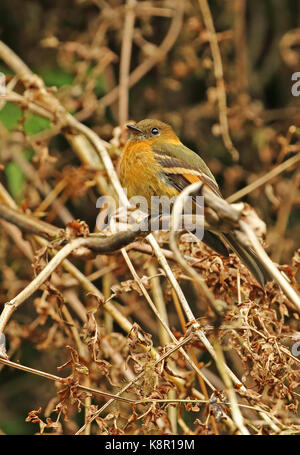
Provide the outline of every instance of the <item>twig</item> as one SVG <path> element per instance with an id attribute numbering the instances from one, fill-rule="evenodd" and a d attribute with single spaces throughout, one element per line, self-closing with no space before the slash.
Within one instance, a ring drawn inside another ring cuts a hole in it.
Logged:
<path id="1" fill-rule="evenodd" d="M 29 67 L 7 46 L 4 42 L 0 41 L 0 52 L 2 60 L 7 64 L 7 66 L 13 69 L 15 73 L 21 76 L 26 76 L 32 73 Z"/>
<path id="2" fill-rule="evenodd" d="M 194 327 L 200 340 L 205 346 L 208 351 L 211 355 L 214 360 L 216 356 L 213 347 L 203 332 L 199 327 L 199 324 L 195 322 L 195 318 L 181 289 L 170 268 L 167 262 L 165 257 L 160 250 L 161 249 L 157 250 L 157 246 L 152 241 L 151 245 L 156 255 L 162 266 L 167 274 L 173 288 L 183 307 L 190 322 L 194 322 Z M 235 376 L 233 372 L 228 368 L 228 372 L 235 384 L 237 384 L 244 390 L 246 389 L 239 379 Z M 196 370 L 195 370 L 199 375 L 199 369 L 195 364 Z M 204 379 L 201 372 L 200 374 L 207 383 L 207 378 Z M 151 237 L 154 238 L 151 233 Z M 147 239 L 150 237 L 148 235 Z M 188 361 L 191 363 L 191 360 Z"/>
<path id="3" fill-rule="evenodd" d="M 183 347 L 186 343 L 190 341 L 192 337 L 192 334 L 191 334 L 178 342 L 176 339 L 176 345 L 174 346 L 156 359 L 154 366 L 157 366 L 161 362 L 168 357 L 177 350 Z M 140 373 L 118 392 L 115 396 L 119 397 L 125 392 L 136 382 L 144 376 L 146 370 L 144 370 Z M 89 423 L 96 419 L 103 411 L 113 403 L 114 399 L 113 397 L 98 410 L 96 412 L 91 418 Z M 77 431 L 76 435 L 77 435 L 83 432 L 87 423 L 86 423 Z"/>
<path id="4" fill-rule="evenodd" d="M 237 427 L 243 435 L 249 435 L 249 432 L 245 426 L 243 421 L 243 417 L 238 406 L 236 395 L 230 378 L 228 374 L 224 357 L 221 347 L 218 342 L 215 345 L 216 354 L 217 352 L 216 364 L 226 388 L 228 395 L 231 407 L 233 421 L 234 421 Z"/>
<path id="5" fill-rule="evenodd" d="M 287 281 L 276 267 L 268 256 L 258 240 L 256 236 L 252 230 L 244 221 L 240 221 L 240 226 L 242 231 L 246 234 L 254 249 L 256 253 L 274 279 L 279 285 L 287 296 L 300 312 L 300 299 L 295 290 L 291 287 Z"/>
<path id="6" fill-rule="evenodd" d="M 131 273 L 135 280 L 138 284 L 143 294 L 152 310 L 166 331 L 173 342 L 175 343 L 177 342 L 176 338 L 165 321 L 161 316 L 155 306 L 150 296 L 139 277 L 136 272 L 134 268 L 126 251 L 123 249 L 122 253 L 125 260 Z M 184 350 L 180 347 L 180 351 L 185 358 L 198 375 L 199 374 L 208 385 L 208 386 L 213 388 L 212 385 L 202 373 L 201 371 L 194 362 Z M 200 329 L 198 335 L 204 345 L 205 345 L 209 352 L 212 347 Z M 176 282 L 179 288 L 177 281 Z M 195 319 L 192 320 L 195 321 Z"/>
<path id="7" fill-rule="evenodd" d="M 66 258 L 61 264 L 65 269 L 69 273 L 80 283 L 85 290 L 93 295 L 97 298 L 99 302 L 104 302 L 104 296 L 94 284 L 74 265 Z M 110 301 L 109 301 L 104 303 L 104 307 L 119 325 L 126 333 L 129 333 L 132 328 L 132 324 L 128 320 Z M 15 208 L 16 204 L 4 187 L 0 183 L 0 196 L 2 200 L 6 203 L 8 207 Z M 47 247 L 48 245 L 47 241 L 42 238 L 38 236 L 34 236 L 35 240 L 43 247 Z M 56 250 L 52 247 L 49 252 L 51 256 L 56 254 Z"/>
<path id="8" fill-rule="evenodd" d="M 235 15 L 234 28 L 234 34 L 236 53 L 236 83 L 241 91 L 246 91 L 248 84 L 247 59 L 246 24 L 246 0 L 234 0 L 234 11 Z"/>
<path id="9" fill-rule="evenodd" d="M 178 225 L 178 220 L 183 207 L 184 201 L 187 195 L 200 190 L 198 189 L 203 186 L 201 183 L 195 183 L 188 186 L 180 195 L 175 202 L 172 214 L 171 244 L 174 253 L 180 264 L 183 265 L 194 278 L 196 274 L 193 270 L 189 268 L 183 259 L 175 241 L 175 231 Z M 213 347 L 210 343 L 201 329 L 198 323 L 195 323 L 195 318 L 185 298 L 180 300 L 189 322 L 194 322 L 194 330 L 213 358 L 216 362 L 217 355 Z M 219 314 L 220 312 L 220 304 L 218 301 L 218 306 L 213 296 L 207 287 L 204 281 L 197 277 L 196 278 L 196 282 L 200 285 L 201 289 L 214 310 Z M 226 371 L 235 383 L 245 389 L 243 385 L 230 369 L 227 365 L 225 365 Z"/>
<path id="10" fill-rule="evenodd" d="M 207 0 L 198 0 L 206 28 L 208 32 L 208 37 L 211 49 L 212 57 L 213 57 L 214 69 L 217 87 L 219 110 L 219 119 L 221 128 L 221 132 L 224 144 L 231 154 L 233 159 L 237 161 L 239 157 L 239 153 L 233 145 L 230 137 L 228 124 L 227 111 L 227 106 L 225 86 L 223 74 L 223 69 L 221 55 L 210 9 Z"/>
<path id="11" fill-rule="evenodd" d="M 135 12 L 136 0 L 127 0 L 126 5 L 126 11 L 124 24 L 120 63 L 120 81 L 119 85 L 120 89 L 119 104 L 119 124 L 122 125 L 127 121 L 128 117 L 129 81 L 129 76 L 131 57 L 132 44 L 134 28 L 135 16 Z"/>
<path id="12" fill-rule="evenodd" d="M 272 260 L 277 263 L 281 262 L 280 261 L 281 255 L 284 248 L 284 241 L 285 233 L 289 219 L 290 214 L 300 181 L 300 173 L 298 168 L 289 183 L 288 189 L 285 195 L 282 199 L 277 215 L 277 220 L 272 233 L 273 235 L 273 243 L 277 245 L 277 248 L 274 249 L 272 256 Z"/>
<path id="13" fill-rule="evenodd" d="M 42 183 L 33 166 L 24 158 L 21 152 L 22 148 L 19 144 L 15 147 L 11 147 L 11 152 L 15 162 L 19 165 L 27 178 L 38 190 L 46 198 L 52 190 L 49 184 L 45 181 Z M 67 208 L 61 204 L 59 200 L 53 200 L 52 205 L 54 209 L 65 225 L 66 224 L 74 219 L 74 218 Z"/>
<path id="14" fill-rule="evenodd" d="M 67 113 L 66 116 L 67 123 L 72 127 L 76 128 L 80 132 L 86 136 L 94 146 L 98 153 L 105 167 L 106 171 L 115 190 L 120 202 L 122 206 L 128 207 L 129 203 L 122 187 L 120 183 L 115 169 L 112 162 L 109 154 L 102 141 L 96 133 L 92 130 L 75 119 L 72 115 Z"/>
<path id="15" fill-rule="evenodd" d="M 198 275 L 193 268 L 188 265 L 181 253 L 178 247 L 176 242 L 175 233 L 178 228 L 186 198 L 192 193 L 196 193 L 202 187 L 202 183 L 195 183 L 190 185 L 182 191 L 175 201 L 172 212 L 172 219 L 170 234 L 170 246 L 174 253 L 175 257 L 178 262 L 196 282 L 199 287 L 206 298 L 213 311 L 214 311 L 221 316 L 222 310 L 225 306 L 225 304 L 221 302 L 215 300 L 214 296 L 207 286 L 203 278 Z M 186 314 L 191 322 L 191 315 L 189 316 L 186 309 Z"/>
<path id="16" fill-rule="evenodd" d="M 126 403 L 138 405 L 139 404 L 144 404 L 153 402 L 158 403 L 201 403 L 205 404 L 209 401 L 201 397 L 194 399 L 162 399 L 146 398 L 138 400 L 127 398 L 107 392 L 92 388 L 88 386 L 81 384 L 76 384 L 77 388 L 88 392 L 110 398 L 111 400 L 115 400 L 122 401 Z M 4 365 L 24 371 L 28 373 L 37 375 L 46 379 L 65 385 L 69 383 L 69 378 L 63 378 L 56 375 L 32 368 L 0 357 L 0 363 Z M 157 360 L 157 364 L 163 360 L 167 356 L 171 355 L 178 347 L 169 351 Z M 238 404 L 238 406 L 246 408 L 252 409 L 262 414 L 262 412 L 259 408 L 242 404 Z M 144 372 L 142 372 L 139 378 L 132 378 L 133 382 L 143 376 Z M 229 404 L 226 402 L 222 402 L 222 404 Z M 275 430 L 279 431 L 278 426 Z M 263 414 L 268 415 L 268 413 L 266 412 Z M 186 343 L 188 340 L 185 340 Z M 271 424 L 272 422 L 268 422 Z"/>
<path id="17" fill-rule="evenodd" d="M 5 304 L 4 308 L 0 316 L 0 333 L 3 333 L 5 327 L 12 313 L 44 283 L 51 274 L 58 266 L 71 252 L 73 250 L 79 247 L 84 244 L 85 240 L 84 238 L 78 238 L 65 245 L 47 265 L 28 286 L 15 297 Z"/>
<path id="18" fill-rule="evenodd" d="M 177 0 L 176 2 L 172 20 L 170 27 L 166 36 L 161 44 L 157 49 L 154 55 L 152 55 L 138 66 L 135 70 L 133 70 L 129 77 L 129 86 L 130 88 L 135 85 L 138 81 L 158 63 L 163 60 L 165 56 L 173 46 L 180 32 L 182 25 L 183 7 L 185 3 L 181 0 Z M 120 92 L 120 86 L 117 86 L 99 100 L 99 107 L 103 108 L 108 106 L 113 103 L 118 99 Z"/>
<path id="19" fill-rule="evenodd" d="M 10 223 L 17 225 L 22 231 L 33 233 L 43 237 L 49 240 L 60 238 L 64 231 L 50 224 L 40 220 L 33 216 L 28 215 L 11 208 L 4 204 L 0 203 L 0 218 L 4 219 Z"/>
<path id="20" fill-rule="evenodd" d="M 167 315 L 166 303 L 164 298 L 159 276 L 157 276 L 158 270 L 156 266 L 153 261 L 152 261 L 148 267 L 148 272 L 151 279 L 151 288 L 154 302 L 161 317 L 165 322 L 167 326 L 169 326 L 168 313 Z M 168 415 L 171 425 L 173 433 L 177 434 L 177 407 L 168 407 Z M 166 346 L 171 341 L 170 337 L 161 324 L 159 324 L 159 337 L 161 346 Z M 170 390 L 168 393 L 168 399 L 176 399 L 176 390 Z M 171 366 L 175 363 L 173 360 Z"/>
<path id="21" fill-rule="evenodd" d="M 264 184 L 284 171 L 295 164 L 300 161 L 300 152 L 298 154 L 292 157 L 285 161 L 250 184 L 235 193 L 227 198 L 227 202 L 232 203 L 240 199 L 254 190 L 260 186 L 264 185 Z"/>
<path id="22" fill-rule="evenodd" d="M 158 270 L 155 264 L 152 262 L 148 267 L 148 272 L 151 279 L 151 287 L 153 298 L 153 300 L 161 318 L 165 321 L 166 325 L 170 326 L 169 325 L 168 316 L 165 302 L 162 290 L 159 276 L 157 276 Z M 159 324 L 159 336 L 161 345 L 165 345 L 169 343 L 171 339 L 170 338 L 167 332 L 166 332 L 161 324 Z"/>
<path id="23" fill-rule="evenodd" d="M 0 363 L 23 371 L 43 377 L 52 381 L 60 383 L 64 385 L 68 384 L 70 378 L 63 378 L 43 371 L 28 367 L 19 363 L 16 363 L 6 359 L 0 357 Z M 128 398 L 126 398 L 96 389 L 80 384 L 76 384 L 76 387 L 80 389 L 91 393 L 96 394 L 121 401 L 134 404 L 135 400 Z"/>

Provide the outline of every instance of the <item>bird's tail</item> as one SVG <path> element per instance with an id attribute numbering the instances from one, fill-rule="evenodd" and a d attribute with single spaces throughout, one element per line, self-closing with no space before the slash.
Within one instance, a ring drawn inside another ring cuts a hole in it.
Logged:
<path id="1" fill-rule="evenodd" d="M 256 254 L 250 247 L 243 246 L 234 238 L 232 234 L 223 234 L 222 236 L 232 249 L 246 266 L 253 275 L 260 285 L 263 287 L 265 286 L 266 282 L 272 280 L 272 278 L 270 274 L 266 268 L 264 264 Z"/>

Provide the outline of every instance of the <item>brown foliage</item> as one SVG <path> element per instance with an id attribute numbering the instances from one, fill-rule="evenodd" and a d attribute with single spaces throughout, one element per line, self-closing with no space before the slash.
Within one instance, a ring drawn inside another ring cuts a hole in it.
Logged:
<path id="1" fill-rule="evenodd" d="M 118 188 L 116 174 L 119 158 L 126 139 L 124 124 L 128 119 L 159 118 L 172 124 L 183 141 L 201 154 L 214 173 L 225 196 L 232 202 L 246 197 L 249 219 L 262 236 L 267 226 L 265 242 L 269 254 L 288 278 L 292 287 L 299 294 L 300 249 L 299 244 L 299 160 L 286 165 L 288 160 L 298 155 L 300 146 L 299 101 L 290 95 L 290 75 L 299 69 L 299 52 L 294 47 L 299 31 L 292 33 L 295 19 L 281 15 L 279 6 L 272 14 L 257 1 L 217 2 L 210 12 L 205 1 L 71 1 L 54 3 L 45 10 L 36 2 L 36 32 L 30 34 L 25 26 L 19 29 L 17 47 L 21 61 L 0 44 L 0 58 L 17 76 L 7 76 L 8 105 L 18 105 L 21 115 L 11 129 L 0 116 L 1 172 L 0 200 L 3 204 L 19 211 L 19 215 L 35 215 L 55 227 L 48 236 L 20 232 L 21 224 L 1 216 L 0 255 L 1 280 L 0 297 L 3 305 L 20 294 L 64 247 L 76 239 L 89 238 L 96 230 L 98 195 L 113 195 Z M 59 262 L 34 294 L 30 293 L 20 302 L 15 314 L 2 312 L 1 326 L 5 331 L 9 361 L 3 357 L 3 363 L 25 371 L 28 385 L 17 384 L 18 392 L 29 396 L 18 407 L 3 387 L 0 393 L 3 414 L 11 412 L 11 421 L 21 419 L 39 425 L 23 431 L 57 434 L 83 433 L 120 435 L 137 434 L 294 434 L 300 432 L 298 404 L 300 358 L 294 348 L 300 328 L 297 308 L 274 281 L 263 290 L 233 253 L 225 259 L 200 242 L 192 242 L 183 234 L 179 240 L 180 251 L 201 277 L 214 300 L 222 303 L 221 316 L 213 311 L 199 285 L 178 263 L 168 244 L 168 233 L 158 232 L 155 237 L 196 319 L 191 321 L 181 308 L 182 299 L 169 279 L 168 271 L 144 238 L 108 254 L 78 254 Z M 11 162 L 17 166 L 23 177 L 19 193 L 15 194 L 9 175 L 2 172 Z M 52 68 L 71 78 L 71 82 L 43 85 Z M 31 131 L 27 123 L 32 113 L 49 121 L 46 127 Z M 2 385 L 8 383 L 15 371 L 1 365 Z M 13 15 L 20 2 L 12 0 L 6 7 Z M 30 19 L 32 2 L 24 4 L 24 15 Z M 34 156 L 30 161 L 23 152 L 29 148 Z M 0 420 L 0 426 L 8 433 L 14 432 Z M 211 13 L 216 32 L 209 30 Z M 269 14 L 274 22 L 268 33 Z M 112 233 L 99 230 L 104 239 Z M 102 139 L 95 141 L 93 131 Z M 153 312 L 156 307 L 161 319 Z"/>

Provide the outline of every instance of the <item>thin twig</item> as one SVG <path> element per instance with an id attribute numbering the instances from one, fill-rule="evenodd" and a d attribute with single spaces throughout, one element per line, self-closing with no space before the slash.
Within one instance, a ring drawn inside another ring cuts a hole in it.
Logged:
<path id="1" fill-rule="evenodd" d="M 126 5 L 126 11 L 124 24 L 120 63 L 120 81 L 119 85 L 120 89 L 119 104 L 119 124 L 122 125 L 128 120 L 129 80 L 129 76 L 131 57 L 132 44 L 134 28 L 135 16 L 135 12 L 136 0 L 127 0 Z"/>
<path id="2" fill-rule="evenodd" d="M 201 188 L 202 184 L 200 183 L 194 183 L 183 190 L 178 197 L 177 197 L 173 207 L 171 221 L 172 219 L 170 234 L 170 246 L 174 253 L 175 257 L 178 262 L 187 272 L 195 281 L 206 298 L 213 311 L 214 311 L 220 316 L 225 306 L 225 302 L 216 301 L 214 296 L 207 286 L 203 278 L 197 274 L 193 268 L 186 262 L 179 249 L 176 242 L 175 233 L 178 228 L 186 198 L 192 193 L 196 193 Z M 186 314 L 191 322 L 191 319 L 187 312 L 187 309 Z"/>
<path id="3" fill-rule="evenodd" d="M 300 298 L 296 292 L 289 284 L 268 256 L 258 240 L 256 236 L 252 230 L 244 221 L 240 221 L 240 226 L 242 231 L 246 234 L 254 249 L 256 253 L 261 260 L 264 264 L 266 268 L 272 276 L 282 289 L 283 291 L 299 311 L 300 311 Z"/>
<path id="4" fill-rule="evenodd" d="M 60 383 L 64 385 L 68 384 L 70 378 L 63 378 L 43 371 L 28 367 L 19 363 L 16 363 L 6 359 L 0 357 L 0 363 L 23 371 L 43 377 L 52 381 Z M 76 387 L 87 392 L 107 397 L 111 399 L 117 400 L 129 403 L 135 403 L 135 400 L 128 398 L 126 398 L 96 389 L 80 384 L 76 384 Z"/>
<path id="5" fill-rule="evenodd" d="M 219 343 L 215 343 L 215 349 L 217 354 L 216 363 L 217 366 L 226 388 L 228 394 L 231 407 L 233 421 L 234 421 L 237 427 L 243 435 L 249 435 L 249 432 L 245 426 L 243 421 L 243 417 L 240 411 L 237 400 L 235 392 L 230 378 L 228 374 L 224 357 L 221 347 Z"/>
<path id="6" fill-rule="evenodd" d="M 0 333 L 3 333 L 5 327 L 9 319 L 13 312 L 43 284 L 51 274 L 66 257 L 75 249 L 79 247 L 84 244 L 85 240 L 84 238 L 79 238 L 72 241 L 63 247 L 47 265 L 37 276 L 34 280 L 30 282 L 28 286 L 19 293 L 16 297 L 12 299 L 4 305 L 4 308 L 0 316 Z"/>
<path id="7" fill-rule="evenodd" d="M 234 146 L 230 137 L 228 124 L 227 111 L 227 106 L 225 85 L 224 81 L 222 60 L 217 37 L 216 34 L 212 16 L 207 0 L 198 0 L 207 32 L 214 64 L 214 72 L 217 86 L 219 110 L 219 116 L 222 138 L 226 147 L 231 154 L 233 159 L 237 161 L 239 157 L 239 153 Z"/>
<path id="8" fill-rule="evenodd" d="M 272 232 L 273 238 L 273 243 L 278 247 L 274 249 L 272 256 L 272 260 L 277 263 L 281 262 L 280 261 L 281 255 L 285 246 L 284 237 L 285 237 L 285 233 L 294 201 L 300 181 L 300 173 L 298 168 L 289 183 L 287 191 L 281 202 L 277 215 L 277 220 Z"/>
<path id="9" fill-rule="evenodd" d="M 277 166 L 273 169 L 243 188 L 227 198 L 227 202 L 231 203 L 235 202 L 264 184 L 284 171 L 295 164 L 300 161 L 300 152 L 298 154 L 290 158 Z"/>
<path id="10" fill-rule="evenodd" d="M 176 339 L 176 345 L 174 346 L 156 359 L 154 366 L 157 366 L 161 362 L 172 354 L 177 350 L 183 347 L 186 343 L 190 341 L 193 335 L 191 334 L 178 342 Z M 144 376 L 146 370 L 144 370 L 140 373 L 118 392 L 115 396 L 119 397 L 125 392 L 136 382 Z M 113 397 L 99 409 L 95 413 L 91 418 L 89 424 L 95 419 L 108 407 L 113 403 L 114 399 Z M 83 432 L 87 423 L 86 423 L 77 431 L 76 435 L 77 435 Z"/>
<path id="11" fill-rule="evenodd" d="M 130 88 L 135 85 L 138 81 L 144 77 L 146 73 L 150 71 L 156 64 L 163 60 L 165 56 L 173 46 L 180 32 L 182 25 L 182 21 L 184 2 L 181 0 L 177 0 L 176 2 L 173 16 L 172 21 L 167 34 L 163 41 L 154 54 L 144 61 L 136 68 L 132 72 L 129 77 L 129 86 Z M 120 86 L 117 86 L 99 100 L 99 107 L 103 108 L 108 106 L 115 102 L 118 98 L 120 94 Z"/>
<path id="12" fill-rule="evenodd" d="M 148 292 L 137 274 L 129 257 L 126 251 L 122 249 L 122 253 L 125 260 L 131 273 L 135 280 L 138 284 L 143 294 L 152 310 L 166 331 L 173 342 L 175 343 L 177 342 L 176 338 L 165 321 L 162 318 L 155 306 Z M 199 374 L 208 385 L 210 387 L 214 388 L 194 362 L 185 351 L 181 347 L 180 351 L 185 358 L 198 375 Z M 207 348 L 209 352 L 212 347 L 200 329 L 199 332 L 199 337 L 203 343 Z M 177 282 L 176 280 L 177 286 L 179 286 Z M 192 320 L 195 321 L 195 319 Z"/>

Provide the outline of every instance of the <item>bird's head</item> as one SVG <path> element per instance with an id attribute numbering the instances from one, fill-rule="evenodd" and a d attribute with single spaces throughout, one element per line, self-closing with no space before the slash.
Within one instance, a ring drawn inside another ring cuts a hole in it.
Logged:
<path id="1" fill-rule="evenodd" d="M 165 123 L 158 120 L 152 119 L 146 119 L 141 121 L 134 125 L 130 124 L 126 125 L 130 132 L 129 141 L 135 142 L 144 141 L 151 141 L 151 143 L 158 141 L 161 142 L 180 142 L 180 141 L 174 132 L 171 126 Z"/>

